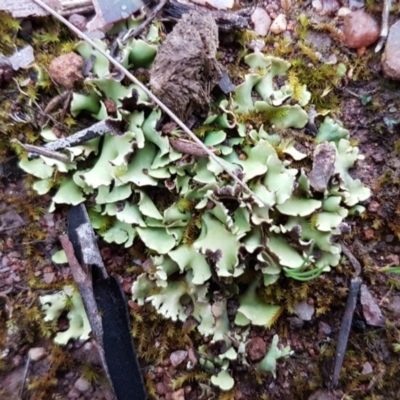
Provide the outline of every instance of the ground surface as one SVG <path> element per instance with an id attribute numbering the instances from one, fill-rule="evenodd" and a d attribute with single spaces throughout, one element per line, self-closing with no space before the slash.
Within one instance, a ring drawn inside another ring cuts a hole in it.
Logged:
<path id="1" fill-rule="evenodd" d="M 365 319 L 362 307 L 358 302 L 339 385 L 333 395 L 339 399 L 400 399 L 400 362 L 396 347 L 400 340 L 400 281 L 397 276 L 377 273 L 374 268 L 399 264 L 400 250 L 400 123 L 400 84 L 384 79 L 381 74 L 380 57 L 370 48 L 361 56 L 339 44 L 325 31 L 309 29 L 310 47 L 327 55 L 334 54 L 346 64 L 351 73 L 333 88 L 327 96 L 318 99 L 325 88 L 318 82 L 309 82 L 317 89 L 316 100 L 332 108 L 334 113 L 350 131 L 352 140 L 357 140 L 365 160 L 359 162 L 353 173 L 372 189 L 372 196 L 365 204 L 367 211 L 362 217 L 356 216 L 347 219 L 352 231 L 342 240 L 363 266 L 362 278 L 378 304 L 386 320 L 385 326 L 371 327 Z M 9 141 L 11 132 L 1 127 L 0 238 L 0 350 L 0 399 L 53 399 L 77 398 L 98 399 L 109 398 L 107 385 L 91 343 L 73 343 L 64 348 L 53 346 L 51 337 L 57 329 L 65 329 L 68 320 L 61 318 L 57 326 L 43 322 L 37 296 L 60 287 L 71 279 L 69 268 L 53 265 L 51 255 L 59 249 L 58 236 L 65 228 L 65 209 L 59 208 L 53 215 L 46 212 L 50 198 L 37 196 L 31 188 L 32 179 L 22 174 L 16 166 Z M 230 393 L 204 392 L 202 399 L 306 399 L 328 380 L 330 362 L 334 355 L 336 341 L 341 324 L 350 278 L 355 275 L 353 266 L 345 258 L 336 270 L 308 283 L 283 282 L 281 290 L 288 301 L 301 295 L 316 310 L 310 321 L 304 321 L 285 310 L 271 330 L 252 329 L 250 336 L 254 345 L 260 337 L 268 344 L 275 333 L 294 350 L 294 356 L 278 363 L 276 379 L 238 366 L 233 372 L 233 377 L 240 377 L 239 384 Z M 178 350 L 186 350 L 191 355 L 202 343 L 202 339 L 188 326 L 177 325 L 159 318 L 147 307 L 139 308 L 131 301 L 132 314 L 143 316 L 143 322 L 133 322 L 133 329 L 150 397 L 160 399 L 198 399 L 201 393 L 200 383 L 206 383 L 209 377 L 199 368 L 188 374 L 185 370 L 186 361 L 176 366 L 171 365 L 170 355 Z M 23 117 L 34 115 L 35 103 L 20 100 L 15 86 L 11 83 L 2 87 L 0 97 L 2 123 L 14 124 L 13 135 L 22 140 L 24 135 L 35 133 L 36 125 L 8 119 L 11 115 Z M 273 36 L 265 42 L 265 51 L 289 58 L 305 57 L 297 48 L 296 26 L 300 14 L 314 15 L 313 9 L 308 2 L 295 2 L 288 13 L 289 28 L 283 36 Z M 101 242 L 100 246 L 108 271 L 118 275 L 125 291 L 129 295 L 133 278 L 126 270 L 134 256 L 120 248 Z M 241 47 L 226 34 L 221 40 L 221 58 L 231 75 L 240 67 L 233 64 Z M 55 92 L 43 90 L 37 94 L 37 102 L 44 105 Z M 267 7 L 271 15 L 282 12 L 281 4 L 270 3 Z M 322 66 L 308 59 L 306 64 L 310 74 Z M 38 361 L 28 362 L 28 352 L 33 350 L 40 353 Z M 370 11 L 379 20 L 379 5 L 370 4 Z M 32 20 L 34 33 L 40 27 L 38 21 Z M 18 43 L 31 40 L 19 34 Z M 42 54 L 37 62 L 49 63 Z"/>

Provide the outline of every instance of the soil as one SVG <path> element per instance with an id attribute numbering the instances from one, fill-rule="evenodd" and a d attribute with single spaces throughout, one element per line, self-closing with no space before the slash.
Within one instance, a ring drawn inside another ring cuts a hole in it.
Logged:
<path id="1" fill-rule="evenodd" d="M 271 329 L 252 328 L 249 337 L 251 345 L 250 366 L 234 365 L 232 373 L 238 385 L 226 394 L 201 385 L 209 381 L 209 375 L 197 365 L 190 373 L 186 369 L 187 362 L 198 363 L 196 350 L 208 341 L 197 334 L 190 323 L 176 324 L 158 317 L 149 306 L 140 307 L 132 301 L 128 302 L 132 316 L 132 331 L 150 398 L 157 399 L 307 399 L 317 392 L 316 398 L 396 400 L 400 398 L 399 362 L 400 324 L 400 280 L 397 275 L 378 272 L 381 267 L 400 265 L 400 84 L 382 77 L 380 56 L 370 47 L 361 55 L 346 48 L 325 30 L 309 29 L 310 47 L 327 57 L 332 54 L 347 65 L 347 75 L 325 95 L 317 79 L 308 85 L 316 90 L 315 101 L 319 108 L 329 108 L 351 133 L 351 140 L 357 143 L 364 157 L 351 172 L 372 190 L 371 198 L 365 202 L 366 213 L 347 218 L 349 230 L 342 240 L 361 264 L 363 282 L 368 288 L 385 318 L 385 326 L 371 326 L 365 318 L 361 303 L 357 304 L 339 384 L 329 393 L 321 392 L 329 382 L 336 343 L 342 320 L 350 280 L 355 274 L 353 265 L 344 257 L 336 269 L 310 282 L 282 281 L 281 292 L 288 306 Z M 0 399 L 111 399 L 112 395 L 92 341 L 70 343 L 64 348 L 55 346 L 52 341 L 55 331 L 67 329 L 68 321 L 64 316 L 56 324 L 44 322 L 37 297 L 59 288 L 72 280 L 69 268 L 51 263 L 51 255 L 60 248 L 58 237 L 65 229 L 66 207 L 60 207 L 52 214 L 47 212 L 51 196 L 39 197 L 32 188 L 33 178 L 21 173 L 17 165 L 18 159 L 10 142 L 10 131 L 1 126 L 0 240 Z M 294 2 L 288 10 L 287 1 L 264 4 L 259 0 L 259 6 L 264 6 L 272 18 L 286 9 L 289 27 L 283 36 L 274 36 L 266 41 L 264 51 L 279 52 L 286 59 L 299 57 L 295 27 L 300 24 L 298 16 L 304 14 L 329 24 L 334 18 L 316 15 L 309 2 Z M 0 95 L 1 121 L 21 130 L 16 136 L 21 140 L 25 136 L 40 131 L 33 119 L 32 102 L 24 101 L 12 82 L 3 82 Z M 108 272 L 117 275 L 128 299 L 135 274 L 128 272 L 135 256 L 123 248 L 100 241 L 101 253 Z M 278 362 L 276 379 L 270 374 L 260 374 L 254 368 L 275 334 L 294 351 L 293 355 Z M 219 58 L 228 71 L 233 82 L 240 82 L 240 63 L 236 63 L 242 49 L 233 33 L 224 33 L 220 39 Z M 299 297 L 316 310 L 311 320 L 305 321 L 295 315 L 290 305 Z M 55 91 L 42 91 L 36 101 L 41 104 L 48 102 Z M 380 5 L 370 2 L 368 11 L 379 21 Z M 303 71 L 303 76 L 316 69 L 309 57 Z M 32 19 L 33 32 L 43 25 L 43 20 Z M 176 364 L 176 359 L 182 350 L 187 352 L 185 360 Z M 391 18 L 399 18 L 398 8 Z M 42 53 L 36 62 L 44 62 Z M 32 352 L 40 355 L 33 361 Z M 62 31 L 63 41 L 69 35 Z M 55 27 L 46 19 L 46 26 Z M 18 45 L 26 39 L 19 37 Z M 281 43 L 286 38 L 287 48 Z"/>

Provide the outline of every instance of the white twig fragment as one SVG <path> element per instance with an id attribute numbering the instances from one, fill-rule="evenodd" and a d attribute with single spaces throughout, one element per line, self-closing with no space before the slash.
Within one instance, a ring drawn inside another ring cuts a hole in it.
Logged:
<path id="1" fill-rule="evenodd" d="M 376 44 L 375 51 L 376 53 L 380 51 L 383 47 L 386 41 L 386 39 L 388 35 L 389 30 L 388 23 L 391 4 L 391 0 L 384 0 L 383 4 L 382 17 L 382 22 L 381 27 L 380 38 L 377 45 Z"/>

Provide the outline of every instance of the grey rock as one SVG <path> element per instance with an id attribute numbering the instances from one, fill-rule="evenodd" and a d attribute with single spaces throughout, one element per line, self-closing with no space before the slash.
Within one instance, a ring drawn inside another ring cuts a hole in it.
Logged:
<path id="1" fill-rule="evenodd" d="M 89 381 L 82 377 L 80 377 L 75 381 L 74 386 L 77 390 L 81 392 L 85 392 L 89 390 L 91 386 L 91 385 Z"/>
<path id="2" fill-rule="evenodd" d="M 362 306 L 363 314 L 367 324 L 373 326 L 385 327 L 385 320 L 379 307 L 376 301 L 372 295 L 369 291 L 366 285 L 362 284 L 360 292 L 360 301 Z"/>
<path id="3" fill-rule="evenodd" d="M 383 71 L 385 76 L 392 79 L 400 80 L 400 21 L 398 21 L 391 26 L 382 58 L 382 65 Z"/>
<path id="4" fill-rule="evenodd" d="M 30 360 L 34 362 L 39 360 L 45 357 L 46 355 L 46 349 L 42 347 L 34 347 L 36 348 L 31 348 L 28 353 L 29 355 Z"/>
<path id="5" fill-rule="evenodd" d="M 258 35 L 262 36 L 266 36 L 267 35 L 270 28 L 272 22 L 271 19 L 268 14 L 264 9 L 260 7 L 256 7 L 254 11 L 251 16 L 251 20 L 253 24 L 254 28 L 254 32 Z"/>
<path id="6" fill-rule="evenodd" d="M 297 316 L 304 321 L 310 321 L 312 318 L 315 311 L 315 307 L 314 306 L 307 303 L 307 301 L 301 301 L 303 302 L 296 303 L 294 306 L 294 311 Z"/>
<path id="7" fill-rule="evenodd" d="M 362 373 L 361 371 L 362 375 L 367 375 L 372 373 L 373 371 L 372 365 L 368 362 L 365 362 L 363 366 Z"/>
<path id="8" fill-rule="evenodd" d="M 171 353 L 170 358 L 171 363 L 174 367 L 179 365 L 180 364 L 186 359 L 188 352 L 184 350 L 178 350 Z"/>
<path id="9" fill-rule="evenodd" d="M 336 151 L 334 146 L 327 142 L 324 142 L 316 146 L 314 153 L 313 166 L 311 171 L 308 177 L 311 185 L 313 189 L 319 192 L 324 192 L 326 189 L 335 169 Z"/>

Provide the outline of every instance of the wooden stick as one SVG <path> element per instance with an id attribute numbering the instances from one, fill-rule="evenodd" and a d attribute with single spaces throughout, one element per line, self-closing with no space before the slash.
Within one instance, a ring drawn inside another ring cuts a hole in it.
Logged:
<path id="1" fill-rule="evenodd" d="M 60 161 L 66 163 L 71 163 L 71 162 L 70 158 L 66 155 L 52 150 L 47 149 L 43 147 L 27 144 L 22 143 L 16 139 L 12 139 L 12 141 L 10 142 L 18 143 L 23 149 L 27 151 L 31 154 L 34 154 L 38 156 L 42 156 Z"/>
<path id="2" fill-rule="evenodd" d="M 345 353 L 347 347 L 349 335 L 351 328 L 354 313 L 361 284 L 361 278 L 357 277 L 351 280 L 350 285 L 349 292 L 344 314 L 343 316 L 336 347 L 335 358 L 332 375 L 328 384 L 328 389 L 335 389 L 339 381 L 341 369 L 342 369 Z"/>

